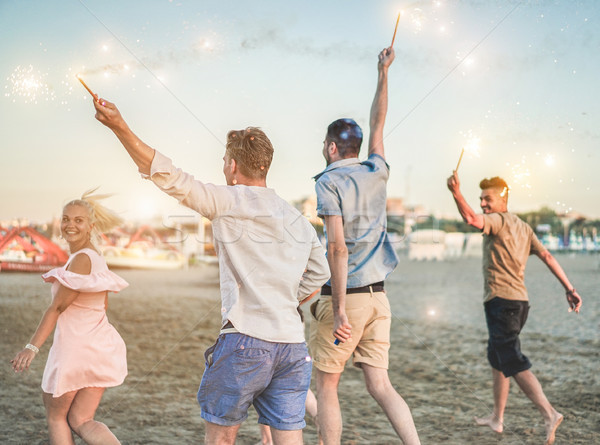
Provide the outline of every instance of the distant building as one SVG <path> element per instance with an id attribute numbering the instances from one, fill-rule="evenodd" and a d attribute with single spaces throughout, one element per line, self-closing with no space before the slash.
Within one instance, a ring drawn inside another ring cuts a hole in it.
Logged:
<path id="1" fill-rule="evenodd" d="M 430 216 L 423 206 L 419 205 L 415 206 L 405 206 L 403 198 L 395 197 L 391 197 L 387 199 L 386 205 L 386 209 L 388 217 L 408 217 L 413 220 Z M 322 221 L 317 214 L 317 202 L 316 195 L 311 195 L 311 196 L 298 201 L 293 202 L 294 207 L 300 211 L 303 215 L 307 217 L 310 222 L 314 224 L 322 225 Z"/>
<path id="2" fill-rule="evenodd" d="M 293 202 L 292 205 L 306 217 L 312 224 L 319 225 L 323 224 L 322 220 L 318 217 L 317 212 L 317 200 L 316 195 L 311 195 L 311 196 L 301 200 Z"/>
<path id="3" fill-rule="evenodd" d="M 388 216 L 404 216 L 406 211 L 404 204 L 404 199 L 395 197 L 393 198 L 388 198 L 386 204 L 386 210 Z"/>

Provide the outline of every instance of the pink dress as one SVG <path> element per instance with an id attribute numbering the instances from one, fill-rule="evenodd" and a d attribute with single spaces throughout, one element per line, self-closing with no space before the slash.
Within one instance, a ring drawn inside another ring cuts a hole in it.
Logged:
<path id="1" fill-rule="evenodd" d="M 58 318 L 52 346 L 49 353 L 42 380 L 42 390 L 57 398 L 68 392 L 87 387 L 110 387 L 120 385 L 127 374 L 126 351 L 125 343 L 114 327 L 109 322 L 104 308 L 107 291 L 117 292 L 128 286 L 127 282 L 109 270 L 103 257 L 92 249 L 84 248 L 72 254 L 64 266 L 50 271 L 41 277 L 47 282 L 52 282 L 52 295 L 54 296 L 61 285 L 80 292 L 76 298 Z M 91 271 L 89 275 L 82 275 L 65 270 L 74 257 L 81 253 L 87 254 L 91 261 Z"/>

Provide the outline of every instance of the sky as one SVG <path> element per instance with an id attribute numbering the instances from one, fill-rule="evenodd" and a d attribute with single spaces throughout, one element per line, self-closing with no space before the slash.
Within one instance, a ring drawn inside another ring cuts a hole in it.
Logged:
<path id="1" fill-rule="evenodd" d="M 401 13 L 394 45 L 396 58 L 389 71 L 389 108 L 384 134 L 387 161 L 391 169 L 387 196 L 403 198 L 409 205 L 418 205 L 437 216 L 459 217 L 445 181 L 456 167 L 463 146 L 466 150 L 459 169 L 464 196 L 477 209 L 480 179 L 500 175 L 510 184 L 509 210 L 520 212 L 548 206 L 559 212 L 573 211 L 594 218 L 600 217 L 600 194 L 597 177 L 600 161 L 600 89 L 597 85 L 600 71 L 600 1 L 441 0 L 437 1 L 292 1 L 78 0 L 51 2 L 39 0 L 0 1 L 0 160 L 0 220 L 23 218 L 42 223 L 60 215 L 63 204 L 92 188 L 115 195 L 105 203 L 129 220 L 190 214 L 141 177 L 114 134 L 95 120 L 91 97 L 77 80 L 76 73 L 101 97 L 115 103 L 134 132 L 146 143 L 172 158 L 175 164 L 205 182 L 225 184 L 222 172 L 225 136 L 230 129 L 260 126 L 274 143 L 275 154 L 267 182 L 288 202 L 314 195 L 314 176 L 326 166 L 321 152 L 327 124 L 340 117 L 353 117 L 363 128 L 367 140 L 369 111 L 376 85 L 378 52 L 391 44 L 397 13 Z"/>

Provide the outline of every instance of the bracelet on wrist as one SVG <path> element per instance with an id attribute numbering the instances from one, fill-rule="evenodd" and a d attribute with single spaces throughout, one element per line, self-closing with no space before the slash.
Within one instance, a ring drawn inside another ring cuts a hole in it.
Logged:
<path id="1" fill-rule="evenodd" d="M 39 349 L 34 345 L 29 343 L 25 346 L 25 348 L 30 350 L 34 352 L 35 354 L 39 353 Z"/>
<path id="2" fill-rule="evenodd" d="M 571 289 L 566 291 L 566 294 L 569 295 L 573 295 L 576 291 L 576 289 L 574 288 Z"/>

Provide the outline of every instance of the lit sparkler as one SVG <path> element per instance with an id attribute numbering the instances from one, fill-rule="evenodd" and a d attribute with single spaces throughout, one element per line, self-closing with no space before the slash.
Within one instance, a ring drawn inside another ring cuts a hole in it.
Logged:
<path id="1" fill-rule="evenodd" d="M 458 171 L 458 169 L 462 160 L 464 153 L 465 150 L 464 147 L 461 150 L 461 152 L 457 165 L 455 169 L 455 171 Z"/>
<path id="2" fill-rule="evenodd" d="M 411 29 L 413 33 L 417 34 L 428 29 L 433 30 L 432 25 L 442 34 L 448 31 L 448 27 L 446 21 L 440 14 L 445 3 L 441 0 L 435 1 L 425 2 L 418 0 L 404 6 L 398 14 L 396 25 L 396 29 L 401 15 L 403 18 L 403 25 L 407 26 Z M 392 40 L 392 47 L 394 42 L 394 38 Z M 395 30 L 394 36 L 397 34 Z"/>
<path id="3" fill-rule="evenodd" d="M 467 152 L 479 157 L 480 145 L 480 138 L 476 136 L 472 135 L 469 131 L 469 136 L 470 136 L 465 145 L 465 149 Z"/>
<path id="4" fill-rule="evenodd" d="M 480 138 L 473 136 L 470 130 L 467 134 L 467 141 L 461 150 L 461 152 L 455 171 L 457 171 L 461 163 L 463 156 L 465 152 L 472 154 L 479 157 L 480 143 Z"/>
<path id="5" fill-rule="evenodd" d="M 394 43 L 398 26 L 401 14 L 401 12 L 399 12 L 397 17 L 397 21 L 396 22 L 394 31 L 392 41 L 390 47 L 393 48 Z"/>
<path id="6" fill-rule="evenodd" d="M 98 97 L 87 85 L 80 76 L 78 73 L 76 76 L 77 78 L 88 92 L 90 93 L 96 102 L 98 101 Z"/>

